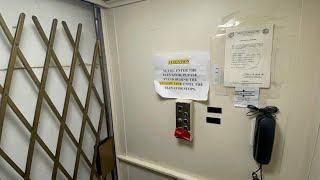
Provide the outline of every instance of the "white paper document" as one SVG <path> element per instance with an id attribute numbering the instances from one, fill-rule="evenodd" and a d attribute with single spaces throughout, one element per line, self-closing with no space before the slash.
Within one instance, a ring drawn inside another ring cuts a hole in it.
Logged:
<path id="1" fill-rule="evenodd" d="M 210 58 L 209 53 L 188 53 L 184 54 L 158 54 L 154 55 L 153 59 L 154 69 L 154 83 L 156 92 L 161 96 L 165 98 L 174 98 L 195 100 L 199 100 L 204 101 L 208 99 L 209 84 L 210 80 L 209 65 L 209 60 Z"/>
<path id="2" fill-rule="evenodd" d="M 259 97 L 259 88 L 255 87 L 236 87 L 235 89 L 234 106 L 239 107 L 247 107 L 247 105 L 253 105 L 257 107 L 258 107 Z"/>
<path id="3" fill-rule="evenodd" d="M 270 68 L 272 52 L 273 34 L 273 25 L 260 25 L 262 26 L 243 28 L 235 28 L 227 30 L 226 35 L 225 60 L 224 85 L 229 87 L 242 86 L 268 88 L 270 87 Z"/>

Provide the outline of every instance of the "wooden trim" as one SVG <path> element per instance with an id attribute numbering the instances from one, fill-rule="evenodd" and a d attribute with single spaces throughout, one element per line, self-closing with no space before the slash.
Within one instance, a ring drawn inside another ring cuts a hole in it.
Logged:
<path id="1" fill-rule="evenodd" d="M 106 3 L 107 8 L 114 8 L 122 6 L 131 4 L 136 3 L 142 2 L 143 1 L 147 1 L 145 0 L 111 0 L 107 2 Z"/>
<path id="2" fill-rule="evenodd" d="M 108 8 L 107 3 L 102 0 L 83 0 L 83 1 L 97 5 L 103 8 Z"/>
<path id="3" fill-rule="evenodd" d="M 112 0 L 108 1 L 100 0 L 83 0 L 86 2 L 94 4 L 103 8 L 115 8 L 117 7 L 139 2 L 145 1 L 147 0 Z"/>
<path id="4" fill-rule="evenodd" d="M 184 173 L 176 171 L 171 168 L 170 169 L 159 165 L 141 160 L 133 157 L 120 155 L 116 157 L 122 162 L 128 163 L 131 164 L 147 169 L 164 175 L 175 178 L 179 179 L 188 180 L 199 180 L 199 178 L 197 178 L 187 175 Z"/>
<path id="5" fill-rule="evenodd" d="M 116 94 L 115 92 L 117 91 L 115 85 L 116 81 L 114 78 L 114 71 L 113 61 L 117 61 L 118 59 L 117 57 L 113 58 L 113 53 L 118 53 L 111 50 L 111 45 L 112 47 L 113 43 L 111 39 L 114 35 L 109 31 L 115 27 L 111 25 L 110 28 L 108 24 L 107 13 L 108 11 L 112 11 L 114 10 L 106 9 L 101 9 L 101 18 L 103 33 L 105 48 L 107 69 L 109 88 L 110 98 L 112 106 L 111 112 L 112 116 L 113 130 L 113 136 L 114 140 L 115 152 L 116 155 L 121 154 L 120 141 L 119 125 L 118 123 L 119 121 L 118 112 L 121 111 L 118 107 L 118 103 L 116 99 Z M 118 179 L 125 179 L 121 171 L 121 169 L 118 158 L 116 158 L 117 173 Z"/>

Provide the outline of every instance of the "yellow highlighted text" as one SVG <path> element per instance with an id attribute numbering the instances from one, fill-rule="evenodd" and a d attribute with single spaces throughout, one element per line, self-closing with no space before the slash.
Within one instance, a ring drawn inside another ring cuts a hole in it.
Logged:
<path id="1" fill-rule="evenodd" d="M 189 64 L 190 60 L 188 59 L 178 59 L 174 60 L 168 60 L 168 64 Z"/>
<path id="2" fill-rule="evenodd" d="M 160 82 L 160 85 L 175 86 L 182 86 L 182 83 L 180 82 L 169 82 L 164 81 Z"/>

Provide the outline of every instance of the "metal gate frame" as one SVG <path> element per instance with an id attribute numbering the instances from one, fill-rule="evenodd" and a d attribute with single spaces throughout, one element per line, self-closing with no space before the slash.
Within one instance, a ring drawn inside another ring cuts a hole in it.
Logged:
<path id="1" fill-rule="evenodd" d="M 7 70 L 3 88 L 0 84 L 0 92 L 2 96 L 0 104 L 0 143 L 5 117 L 5 113 L 8 106 L 11 108 L 24 126 L 31 133 L 25 170 L 23 170 L 8 156 L 4 150 L 0 147 L 0 156 L 22 177 L 26 180 L 30 180 L 30 177 L 35 145 L 36 141 L 54 163 L 52 173 L 52 179 L 56 179 L 57 175 L 58 169 L 63 173 L 68 180 L 77 179 L 80 161 L 80 157 L 82 157 L 91 170 L 90 177 L 91 180 L 95 177 L 101 179 L 97 173 L 95 167 L 96 149 L 94 152 L 93 159 L 90 161 L 82 148 L 86 123 L 88 124 L 96 139 L 96 147 L 100 140 L 100 136 L 104 113 L 108 122 L 109 109 L 107 109 L 97 90 L 93 81 L 96 67 L 99 62 L 103 91 L 104 99 L 107 98 L 106 82 L 104 68 L 103 58 L 99 40 L 96 40 L 92 62 L 91 72 L 89 73 L 78 49 L 81 35 L 82 24 L 78 24 L 76 39 L 74 40 L 66 22 L 62 22 L 63 27 L 70 43 L 73 48 L 73 52 L 70 72 L 68 78 L 53 48 L 58 21 L 57 19 L 53 19 L 49 39 L 46 35 L 37 17 L 33 15 L 32 19 L 37 30 L 42 40 L 47 48 L 41 80 L 39 81 L 31 67 L 19 47 L 19 45 L 22 34 L 24 22 L 26 15 L 24 13 L 20 14 L 14 38 L 0 13 L 0 26 L 9 42 L 12 46 Z M 38 94 L 33 124 L 31 125 L 12 100 L 9 95 L 13 74 L 17 58 L 18 56 L 29 76 L 38 89 Z M 56 150 L 56 153 L 51 152 L 47 145 L 43 141 L 37 133 L 42 107 L 44 100 L 48 105 L 55 116 L 60 121 L 60 126 Z M 46 92 L 46 84 L 49 68 L 49 64 L 52 59 L 67 86 L 66 94 L 63 108 L 63 112 L 61 115 Z M 76 157 L 73 175 L 69 174 L 60 162 L 60 157 L 63 137 L 65 132 L 68 135 L 73 143 L 77 148 Z M 81 122 L 81 127 L 79 141 L 75 138 L 66 122 L 69 104 L 72 95 L 83 115 Z M 87 90 L 85 105 L 82 104 L 73 86 L 73 81 L 77 62 L 79 63 L 89 83 Z M 91 93 L 92 91 L 99 104 L 100 108 L 100 117 L 97 131 L 94 127 L 88 113 L 90 102 Z"/>

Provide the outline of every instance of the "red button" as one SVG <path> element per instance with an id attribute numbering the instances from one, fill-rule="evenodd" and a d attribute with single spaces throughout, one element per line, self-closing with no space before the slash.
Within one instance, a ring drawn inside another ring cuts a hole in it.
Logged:
<path id="1" fill-rule="evenodd" d="M 185 130 L 182 128 L 176 128 L 174 135 L 176 138 L 183 139 L 189 141 L 192 139 L 190 138 L 191 136 L 190 132 Z"/>

